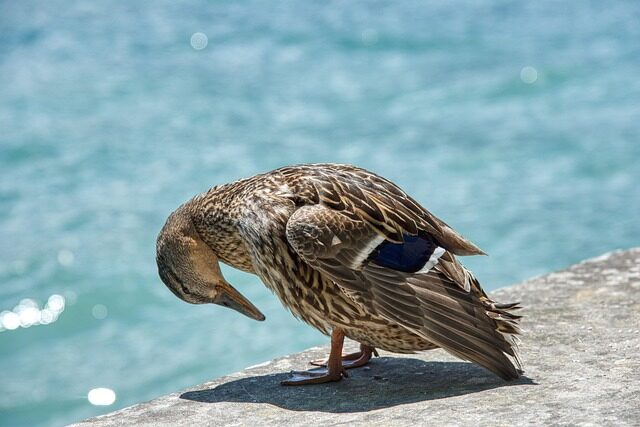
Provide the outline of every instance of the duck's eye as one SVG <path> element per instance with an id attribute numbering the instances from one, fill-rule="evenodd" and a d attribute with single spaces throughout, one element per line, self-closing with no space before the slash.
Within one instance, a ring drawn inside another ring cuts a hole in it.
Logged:
<path id="1" fill-rule="evenodd" d="M 191 293 L 188 288 L 181 282 L 178 282 L 181 288 L 182 292 L 186 295 L 192 295 L 192 291 Z"/>
<path id="2" fill-rule="evenodd" d="M 168 269 L 161 271 L 161 274 L 163 274 L 167 276 L 170 280 L 178 285 L 184 295 L 191 295 L 193 294 L 189 290 L 178 277 L 172 270 Z"/>

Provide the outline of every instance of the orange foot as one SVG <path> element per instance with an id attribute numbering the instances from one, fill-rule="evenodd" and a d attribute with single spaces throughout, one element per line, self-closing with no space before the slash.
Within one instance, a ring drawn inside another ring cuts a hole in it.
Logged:
<path id="1" fill-rule="evenodd" d="M 350 354 L 342 355 L 341 360 L 342 365 L 343 369 L 350 369 L 360 367 L 366 365 L 371 359 L 373 355 L 379 357 L 377 350 L 373 347 L 367 345 L 361 344 L 359 352 L 352 353 Z M 311 365 L 322 367 L 326 367 L 328 362 L 328 358 L 327 360 L 315 360 L 310 362 Z"/>
<path id="2" fill-rule="evenodd" d="M 312 370 L 300 372 L 292 372 L 290 378 L 281 382 L 282 385 L 290 386 L 297 385 L 317 384 L 338 381 L 347 376 L 341 357 L 344 338 L 344 332 L 339 329 L 333 329 L 331 337 L 331 348 L 330 355 L 325 367 L 312 369 Z"/>
<path id="3" fill-rule="evenodd" d="M 344 377 L 348 376 L 345 370 L 332 371 L 331 369 L 321 368 L 316 368 L 308 371 L 292 371 L 290 377 L 286 380 L 281 381 L 281 385 L 288 385 L 286 386 L 299 385 L 316 384 L 339 381 Z"/>

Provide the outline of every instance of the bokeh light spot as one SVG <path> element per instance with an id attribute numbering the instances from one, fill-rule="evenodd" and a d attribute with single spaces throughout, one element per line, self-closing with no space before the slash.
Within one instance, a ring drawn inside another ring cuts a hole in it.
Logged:
<path id="1" fill-rule="evenodd" d="M 35 324 L 40 323 L 41 317 L 41 313 L 39 309 L 35 307 L 26 307 L 22 309 L 18 315 L 20 319 L 20 326 L 25 327 L 29 327 Z"/>
<path id="2" fill-rule="evenodd" d="M 97 304 L 93 306 L 92 311 L 92 316 L 95 318 L 100 320 L 106 318 L 108 314 L 108 310 L 106 306 L 102 304 Z"/>
<path id="3" fill-rule="evenodd" d="M 3 311 L 0 315 L 0 322 L 3 328 L 9 330 L 14 330 L 20 327 L 20 317 L 16 313 L 8 311 Z"/>
<path id="4" fill-rule="evenodd" d="M 57 314 L 53 310 L 46 308 L 41 311 L 40 318 L 40 324 L 44 325 L 49 324 L 57 320 Z"/>
<path id="5" fill-rule="evenodd" d="M 27 328 L 36 325 L 44 325 L 52 323 L 56 321 L 65 308 L 65 299 L 61 295 L 53 294 L 48 299 L 44 307 L 40 309 L 39 305 L 35 300 L 28 298 L 23 299 L 14 307 L 13 311 L 4 310 L 0 314 L 0 331 L 7 330 L 14 330 L 20 327 Z"/>
<path id="6" fill-rule="evenodd" d="M 74 262 L 75 258 L 74 254 L 70 250 L 64 249 L 59 251 L 57 255 L 57 259 L 60 265 L 64 267 L 70 267 Z"/>
<path id="7" fill-rule="evenodd" d="M 205 48 L 208 44 L 208 39 L 207 35 L 201 32 L 197 32 L 193 34 L 192 35 L 190 41 L 191 46 L 195 49 L 197 50 L 201 50 Z"/>
<path id="8" fill-rule="evenodd" d="M 108 388 L 94 388 L 88 392 L 87 398 L 90 403 L 97 406 L 106 406 L 110 405 L 114 403 L 116 399 L 116 395 L 114 391 Z"/>
<path id="9" fill-rule="evenodd" d="M 48 308 L 54 311 L 60 312 L 64 310 L 65 304 L 65 298 L 62 296 L 58 294 L 53 294 L 48 298 L 47 305 Z"/>
<path id="10" fill-rule="evenodd" d="M 523 67 L 520 73 L 520 77 L 523 82 L 527 84 L 532 84 L 536 82 L 538 78 L 538 73 L 536 69 L 530 66 L 527 66 Z"/>

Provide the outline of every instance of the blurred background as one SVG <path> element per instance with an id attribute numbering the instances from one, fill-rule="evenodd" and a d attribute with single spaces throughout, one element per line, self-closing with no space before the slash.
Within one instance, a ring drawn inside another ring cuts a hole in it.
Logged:
<path id="1" fill-rule="evenodd" d="M 60 425 L 136 403 L 311 346 L 328 343 L 326 338 L 293 318 L 255 277 L 226 268 L 223 273 L 268 316 L 260 324 L 218 306 L 191 306 L 176 299 L 157 278 L 154 239 L 169 213 L 184 201 L 209 187 L 289 164 L 312 162 L 353 162 L 389 178 L 491 255 L 464 260 L 489 291 L 616 249 L 640 244 L 640 24 L 640 4 L 636 0 L 515 2 L 503 0 L 403 1 L 232 1 L 0 1 L 0 424 L 15 426 Z"/>

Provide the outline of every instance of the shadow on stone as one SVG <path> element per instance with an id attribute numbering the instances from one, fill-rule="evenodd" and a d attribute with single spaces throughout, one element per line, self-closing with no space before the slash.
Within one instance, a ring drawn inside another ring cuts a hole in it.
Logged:
<path id="1" fill-rule="evenodd" d="M 528 378 L 522 377 L 516 381 L 506 382 L 481 368 L 470 363 L 460 362 L 428 362 L 411 358 L 395 358 L 383 357 L 374 360 L 366 367 L 349 371 L 349 378 L 336 383 L 291 387 L 281 386 L 279 382 L 288 377 L 288 373 L 249 377 L 225 383 L 210 389 L 185 392 L 180 397 L 187 400 L 210 403 L 225 402 L 266 403 L 290 410 L 299 411 L 317 411 L 338 413 L 361 412 L 421 401 L 425 401 L 463 395 L 506 386 L 536 384 Z"/>

